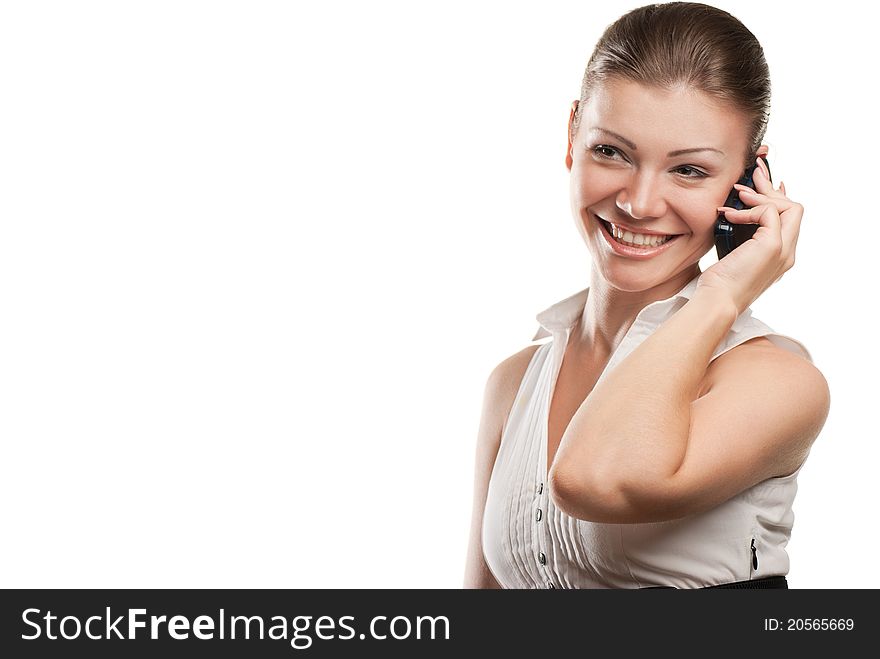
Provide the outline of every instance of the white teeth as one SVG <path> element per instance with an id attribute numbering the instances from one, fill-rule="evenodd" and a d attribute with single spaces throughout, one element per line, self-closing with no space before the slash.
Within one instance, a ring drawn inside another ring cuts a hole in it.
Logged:
<path id="1" fill-rule="evenodd" d="M 673 236 L 661 236 L 642 234 L 635 234 L 627 230 L 624 230 L 609 222 L 611 229 L 611 234 L 618 242 L 632 246 L 641 247 L 656 247 L 668 241 Z"/>

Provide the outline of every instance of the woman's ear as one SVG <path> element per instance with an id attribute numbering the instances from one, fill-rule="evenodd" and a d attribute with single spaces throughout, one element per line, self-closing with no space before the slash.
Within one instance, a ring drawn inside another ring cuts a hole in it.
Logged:
<path id="1" fill-rule="evenodd" d="M 568 123 L 567 140 L 567 148 L 565 161 L 567 169 L 570 171 L 572 166 L 572 129 L 575 115 L 579 104 L 579 100 L 575 100 L 572 104 Z"/>

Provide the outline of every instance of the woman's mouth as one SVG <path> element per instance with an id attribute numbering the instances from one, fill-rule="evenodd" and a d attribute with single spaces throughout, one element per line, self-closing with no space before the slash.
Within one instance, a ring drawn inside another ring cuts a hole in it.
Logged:
<path id="1" fill-rule="evenodd" d="M 595 215 L 602 229 L 602 233 L 615 253 L 626 256 L 643 257 L 649 257 L 666 250 L 678 238 L 684 234 L 674 234 L 663 236 L 633 233 L 616 226 L 600 217 Z"/>

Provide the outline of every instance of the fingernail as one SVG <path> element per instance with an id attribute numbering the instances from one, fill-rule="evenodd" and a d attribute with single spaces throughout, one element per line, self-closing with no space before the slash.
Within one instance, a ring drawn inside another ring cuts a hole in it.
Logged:
<path id="1" fill-rule="evenodd" d="M 739 191 L 750 193 L 755 193 L 755 190 L 747 186 L 740 184 L 736 183 L 738 184 L 734 184 L 734 188 L 738 190 Z"/>
<path id="2" fill-rule="evenodd" d="M 763 157 L 758 156 L 758 160 L 761 170 L 768 179 L 769 179 L 769 171 Z"/>

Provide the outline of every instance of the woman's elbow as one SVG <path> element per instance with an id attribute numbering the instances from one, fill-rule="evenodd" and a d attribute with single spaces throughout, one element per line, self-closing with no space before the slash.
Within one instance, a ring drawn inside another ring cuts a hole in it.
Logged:
<path id="1" fill-rule="evenodd" d="M 548 475 L 549 496 L 554 505 L 565 514 L 578 519 L 600 523 L 617 523 L 627 505 L 622 491 L 609 480 L 600 478 L 590 479 L 582 475 L 576 475 L 554 466 Z"/>

